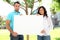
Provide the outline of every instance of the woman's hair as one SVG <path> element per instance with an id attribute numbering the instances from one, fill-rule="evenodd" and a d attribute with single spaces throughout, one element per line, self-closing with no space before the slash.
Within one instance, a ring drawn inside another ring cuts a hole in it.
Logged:
<path id="1" fill-rule="evenodd" d="M 39 12 L 42 7 L 44 10 L 44 16 L 48 17 L 47 14 L 47 12 L 44 6 L 42 6 L 38 8 L 38 14 L 41 15 L 41 13 Z"/>

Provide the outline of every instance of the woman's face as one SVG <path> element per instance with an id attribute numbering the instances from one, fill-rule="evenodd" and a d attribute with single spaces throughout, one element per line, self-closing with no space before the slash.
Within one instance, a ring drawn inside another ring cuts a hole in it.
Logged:
<path id="1" fill-rule="evenodd" d="M 41 7 L 39 13 L 42 15 L 44 15 L 44 9 L 42 8 Z"/>

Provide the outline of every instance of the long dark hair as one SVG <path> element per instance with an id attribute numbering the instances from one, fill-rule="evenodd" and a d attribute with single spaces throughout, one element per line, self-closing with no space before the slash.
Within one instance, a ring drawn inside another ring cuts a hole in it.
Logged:
<path id="1" fill-rule="evenodd" d="M 48 17 L 47 12 L 44 6 L 40 6 L 38 9 L 38 14 L 41 15 L 41 13 L 39 12 L 42 7 L 44 10 L 44 16 Z"/>

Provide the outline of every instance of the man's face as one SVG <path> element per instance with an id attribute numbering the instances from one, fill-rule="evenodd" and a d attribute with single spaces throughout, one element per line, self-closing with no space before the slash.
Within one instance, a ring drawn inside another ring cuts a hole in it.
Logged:
<path id="1" fill-rule="evenodd" d="M 16 3 L 14 6 L 15 10 L 18 11 L 19 11 L 20 5 L 21 4 Z"/>

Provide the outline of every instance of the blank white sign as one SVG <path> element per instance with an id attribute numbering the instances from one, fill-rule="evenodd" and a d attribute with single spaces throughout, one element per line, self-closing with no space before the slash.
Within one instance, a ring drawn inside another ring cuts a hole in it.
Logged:
<path id="1" fill-rule="evenodd" d="M 14 18 L 14 31 L 18 33 L 19 34 L 27 34 L 31 35 L 32 34 L 36 35 L 37 33 L 37 35 L 40 34 L 41 28 L 42 30 L 43 20 L 43 16 L 31 15 L 19 16 L 15 15 Z"/>

